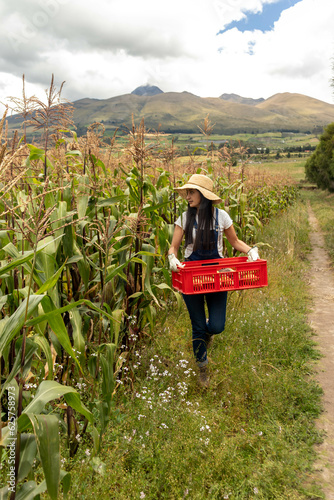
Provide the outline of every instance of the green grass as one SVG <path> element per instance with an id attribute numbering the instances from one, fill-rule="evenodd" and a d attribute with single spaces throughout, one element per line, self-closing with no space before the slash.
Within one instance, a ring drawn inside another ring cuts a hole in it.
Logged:
<path id="1" fill-rule="evenodd" d="M 261 240 L 271 245 L 273 249 L 262 250 L 260 255 L 268 260 L 269 288 L 230 293 L 228 304 L 228 322 L 225 332 L 216 338 L 210 355 L 211 387 L 205 392 L 198 389 L 196 369 L 192 357 L 189 319 L 184 307 L 178 312 L 175 304 L 169 304 L 168 311 L 162 312 L 154 337 L 143 345 L 137 345 L 133 363 L 134 385 L 132 390 L 128 372 L 123 373 L 123 383 L 115 397 L 115 415 L 98 458 L 86 456 L 92 451 L 92 443 L 87 440 L 73 464 L 71 498 L 148 499 L 252 499 L 301 499 L 322 498 L 319 487 L 309 479 L 315 457 L 314 445 L 322 440 L 313 423 L 321 409 L 321 391 L 312 379 L 312 363 L 318 356 L 306 318 L 309 299 L 304 283 L 309 247 L 306 203 L 301 202 L 288 212 L 278 217 L 264 229 Z"/>

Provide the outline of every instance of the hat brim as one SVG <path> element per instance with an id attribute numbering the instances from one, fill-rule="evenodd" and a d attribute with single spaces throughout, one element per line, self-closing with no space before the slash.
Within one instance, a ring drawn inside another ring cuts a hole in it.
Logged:
<path id="1" fill-rule="evenodd" d="M 193 184 L 189 183 L 179 188 L 175 188 L 175 189 L 185 200 L 186 196 L 186 190 L 189 189 L 195 189 L 201 192 L 205 198 L 209 199 L 213 204 L 217 204 L 222 203 L 222 199 L 220 198 L 212 192 L 200 186 Z"/>

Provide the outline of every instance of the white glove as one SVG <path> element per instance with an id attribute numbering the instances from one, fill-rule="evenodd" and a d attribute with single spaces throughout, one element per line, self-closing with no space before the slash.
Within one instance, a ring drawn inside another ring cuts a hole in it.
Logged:
<path id="1" fill-rule="evenodd" d="M 250 262 L 257 261 L 255 260 L 259 259 L 258 248 L 255 246 L 254 245 L 247 253 L 248 257 L 247 261 Z"/>
<path id="2" fill-rule="evenodd" d="M 178 272 L 178 267 L 182 268 L 185 267 L 185 264 L 181 264 L 174 254 L 169 254 L 168 256 L 169 262 L 169 266 L 171 271 Z"/>

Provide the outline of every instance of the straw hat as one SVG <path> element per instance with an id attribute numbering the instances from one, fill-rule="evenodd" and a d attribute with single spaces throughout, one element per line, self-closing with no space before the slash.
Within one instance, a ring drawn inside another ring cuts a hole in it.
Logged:
<path id="1" fill-rule="evenodd" d="M 186 190 L 191 189 L 196 189 L 201 192 L 203 196 L 209 200 L 211 200 L 214 204 L 218 204 L 222 202 L 222 199 L 217 196 L 217 195 L 213 193 L 213 181 L 208 177 L 204 175 L 199 174 L 195 174 L 190 177 L 188 182 L 180 188 L 175 188 L 183 198 L 186 198 Z"/>

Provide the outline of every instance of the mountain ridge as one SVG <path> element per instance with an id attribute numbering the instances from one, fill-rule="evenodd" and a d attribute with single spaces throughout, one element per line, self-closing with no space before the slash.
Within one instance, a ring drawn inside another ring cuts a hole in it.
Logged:
<path id="1" fill-rule="evenodd" d="M 224 100 L 243 104 L 256 105 L 264 101 L 266 100 L 263 97 L 256 99 L 251 98 L 243 97 L 237 94 L 231 93 L 233 94 L 223 93 L 219 98 Z"/>
<path id="2" fill-rule="evenodd" d="M 296 131 L 307 132 L 319 127 L 323 127 L 334 121 L 334 105 L 298 93 L 278 93 L 266 99 L 244 98 L 235 94 L 223 94 L 219 97 L 200 97 L 187 91 L 179 92 L 164 92 L 156 87 L 160 91 L 148 96 L 150 86 L 142 86 L 142 95 L 133 92 L 105 99 L 83 98 L 73 102 L 74 110 L 74 122 L 78 130 L 79 135 L 85 132 L 88 126 L 95 122 L 103 123 L 107 131 L 111 132 L 118 128 L 132 128 L 132 118 L 137 123 L 144 118 L 146 128 L 152 130 L 159 130 L 166 133 L 198 133 L 199 128 L 202 124 L 207 115 L 214 126 L 214 133 L 221 134 L 231 134 L 243 132 L 254 133 L 276 131 Z M 10 130 L 14 128 L 14 117 L 10 117 L 8 121 Z M 15 120 L 16 129 L 21 120 Z"/>

